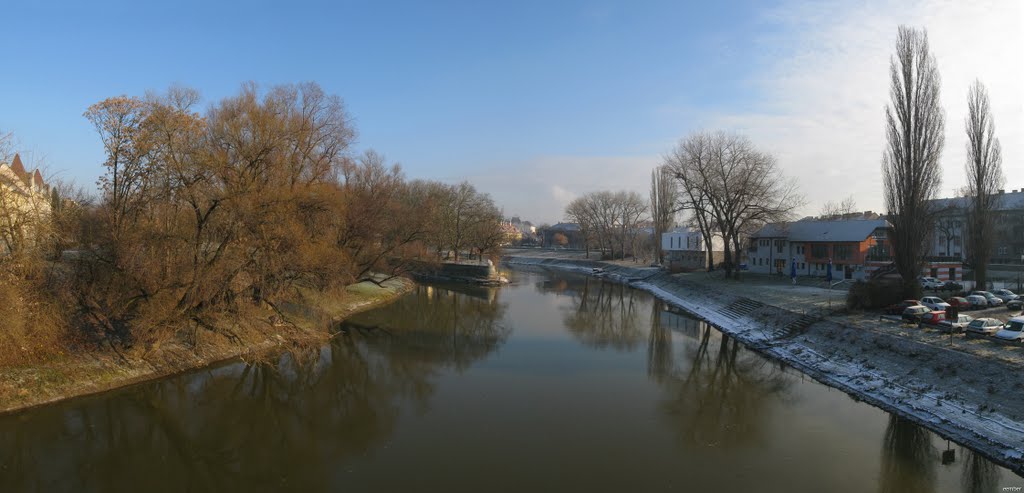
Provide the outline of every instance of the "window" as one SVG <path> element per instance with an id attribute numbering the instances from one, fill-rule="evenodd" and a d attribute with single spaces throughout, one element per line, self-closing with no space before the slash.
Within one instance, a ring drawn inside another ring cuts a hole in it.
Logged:
<path id="1" fill-rule="evenodd" d="M 783 253 L 784 241 L 782 240 L 776 240 L 776 249 L 777 253 Z"/>
<path id="2" fill-rule="evenodd" d="M 828 245 L 820 244 L 812 245 L 812 256 L 818 258 L 826 258 L 829 256 L 828 249 Z"/>
<path id="3" fill-rule="evenodd" d="M 852 249 L 851 245 L 846 244 L 834 245 L 834 254 L 835 258 L 842 260 L 848 260 L 852 258 Z"/>
<path id="4" fill-rule="evenodd" d="M 1001 246 L 997 248 L 997 254 L 1000 255 L 1007 255 L 1008 253 L 1008 248 L 1004 246 Z"/>

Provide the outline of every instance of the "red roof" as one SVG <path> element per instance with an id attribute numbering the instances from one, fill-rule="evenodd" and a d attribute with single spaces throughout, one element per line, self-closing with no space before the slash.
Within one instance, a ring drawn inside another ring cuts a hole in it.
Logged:
<path id="1" fill-rule="evenodd" d="M 34 173 L 27 172 L 20 158 L 20 154 L 15 154 L 10 166 L 11 169 L 17 177 L 23 181 L 27 185 L 31 185 L 34 177 L 36 185 L 44 186 L 42 175 L 37 168 Z"/>
<path id="2" fill-rule="evenodd" d="M 29 174 L 27 172 L 24 167 L 19 154 L 16 153 L 10 166 L 11 170 L 15 173 L 15 175 L 27 184 L 29 184 L 30 180 Z"/>

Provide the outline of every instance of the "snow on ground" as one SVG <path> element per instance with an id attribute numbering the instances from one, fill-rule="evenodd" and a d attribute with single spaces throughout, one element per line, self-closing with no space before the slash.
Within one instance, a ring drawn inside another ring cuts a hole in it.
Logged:
<path id="1" fill-rule="evenodd" d="M 767 287 L 760 281 L 725 284 L 707 273 L 671 275 L 654 268 L 635 267 L 568 258 L 522 257 L 505 257 L 506 264 L 549 268 L 592 275 L 596 275 L 648 291 L 674 306 L 686 310 L 755 349 L 789 364 L 818 380 L 886 410 L 900 414 L 944 436 L 971 447 L 1020 474 L 1024 474 L 1024 359 L 1020 348 L 1002 349 L 991 341 L 958 339 L 953 348 L 947 347 L 949 335 L 930 334 L 877 319 L 877 314 L 834 314 L 827 309 L 829 294 L 833 308 L 842 306 L 846 292 L 830 293 L 821 286 L 808 285 Z M 817 320 L 800 332 L 780 338 L 780 330 L 809 312 Z M 728 310 L 733 303 L 750 298 L 765 304 L 740 316 Z"/>

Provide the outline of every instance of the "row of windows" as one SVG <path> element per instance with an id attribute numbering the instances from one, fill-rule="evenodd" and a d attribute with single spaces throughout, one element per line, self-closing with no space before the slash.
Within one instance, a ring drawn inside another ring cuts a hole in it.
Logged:
<path id="1" fill-rule="evenodd" d="M 766 258 L 756 258 L 752 259 L 753 265 L 760 266 L 770 265 L 770 260 Z M 819 270 L 823 271 L 827 270 L 827 263 L 812 263 L 811 266 L 815 270 Z M 843 269 L 843 264 L 833 264 L 833 271 L 838 272 Z M 801 262 L 797 264 L 799 270 L 807 269 L 807 263 Z M 782 261 L 784 267 L 786 261 Z"/>

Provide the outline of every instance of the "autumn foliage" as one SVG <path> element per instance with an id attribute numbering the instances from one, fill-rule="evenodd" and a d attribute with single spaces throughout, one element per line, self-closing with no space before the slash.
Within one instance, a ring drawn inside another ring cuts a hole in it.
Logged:
<path id="1" fill-rule="evenodd" d="M 460 251 L 484 255 L 498 248 L 490 229 L 500 230 L 500 213 L 489 198 L 469 186 L 406 180 L 400 167 L 372 150 L 356 156 L 351 152 L 356 132 L 341 100 L 312 83 L 261 89 L 250 83 L 238 93 L 198 112 L 199 95 L 183 87 L 141 97 L 119 96 L 100 101 L 84 112 L 102 140 L 106 157 L 97 204 L 79 208 L 73 221 L 64 220 L 54 238 L 64 246 L 49 253 L 53 274 L 47 288 L 76 323 L 73 333 L 116 349 L 150 346 L 169 339 L 195 342 L 197 330 L 237 343 L 239 331 L 253 313 L 272 313 L 279 320 L 288 320 L 282 306 L 301 292 L 339 292 L 346 284 L 401 275 L 410 259 L 457 257 Z"/>

